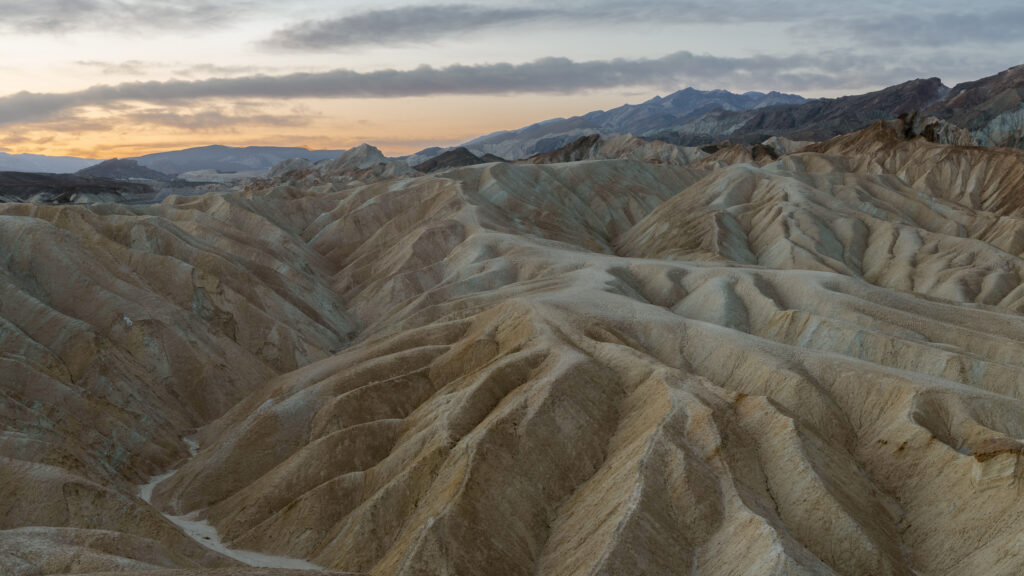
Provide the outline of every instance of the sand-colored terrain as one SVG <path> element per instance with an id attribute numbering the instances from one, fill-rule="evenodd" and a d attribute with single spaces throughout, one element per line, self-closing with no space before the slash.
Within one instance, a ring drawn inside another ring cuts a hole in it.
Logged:
<path id="1" fill-rule="evenodd" d="M 626 139 L 575 162 L 476 165 L 419 175 L 381 161 L 366 148 L 324 166 L 301 165 L 232 195 L 169 199 L 157 206 L 0 206 L 0 422 L 0 566 L 15 576 L 176 569 L 159 576 L 258 574 L 197 542 L 164 514 L 206 521 L 228 547 L 305 560 L 326 569 L 377 575 L 476 574 L 568 575 L 629 574 L 903 575 L 1017 574 L 1024 572 L 1024 320 L 1024 152 L 937 145 L 896 121 L 773 158 L 743 146 L 714 152 L 630 150 Z M 137 486 L 170 469 L 174 472 L 142 499 Z M 200 450 L 191 457 L 185 438 L 195 438 Z"/>

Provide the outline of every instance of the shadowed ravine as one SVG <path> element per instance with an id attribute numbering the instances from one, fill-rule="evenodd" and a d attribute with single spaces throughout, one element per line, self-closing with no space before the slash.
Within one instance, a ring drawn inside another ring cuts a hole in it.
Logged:
<path id="1" fill-rule="evenodd" d="M 343 157 L 330 168 L 300 168 L 232 195 L 169 199 L 159 206 L 0 207 L 0 318 L 5 327 L 0 365 L 14 380 L 3 396 L 0 557 L 16 574 L 230 568 L 234 561 L 198 545 L 165 517 L 200 513 L 228 546 L 339 570 L 378 575 L 449 574 L 595 575 L 602 574 L 944 575 L 1024 572 L 1021 483 L 1024 430 L 1024 217 L 1022 152 L 936 145 L 893 125 L 880 125 L 772 160 L 738 147 L 707 156 L 688 149 L 644 162 L 645 149 L 608 159 L 548 164 L 483 164 L 415 176 L 395 165 Z M 136 497 L 136 486 L 176 466 L 146 500 Z M 182 438 L 198 427 L 201 449 L 192 459 Z"/>
<path id="2" fill-rule="evenodd" d="M 172 516 L 165 513 L 165 517 L 177 526 L 196 542 L 209 549 L 234 559 L 247 566 L 269 568 L 276 568 L 321 571 L 320 567 L 298 559 L 262 554 L 250 551 L 232 549 L 222 543 L 216 529 L 207 522 L 197 519 L 194 514 L 187 516 Z M 153 491 L 155 487 L 175 474 L 178 470 L 173 470 L 166 473 L 153 476 L 148 483 L 139 486 L 139 496 L 145 503 L 151 503 Z M 191 457 L 195 456 L 198 450 L 198 445 L 185 439 L 186 443 L 189 447 Z"/>

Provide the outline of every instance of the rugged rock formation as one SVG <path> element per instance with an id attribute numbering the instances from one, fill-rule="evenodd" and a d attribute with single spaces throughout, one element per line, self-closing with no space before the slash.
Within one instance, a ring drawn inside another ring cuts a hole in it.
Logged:
<path id="1" fill-rule="evenodd" d="M 757 143 L 771 137 L 783 136 L 795 140 L 820 141 L 864 128 L 877 121 L 893 119 L 903 114 L 917 112 L 942 99 L 949 91 L 938 78 L 915 80 L 870 93 L 833 99 L 821 99 L 799 104 L 781 105 L 745 111 L 718 110 L 698 117 L 680 126 L 645 135 L 651 138 L 686 145 L 699 145 L 727 138 L 736 142 Z"/>
<path id="2" fill-rule="evenodd" d="M 279 178 L 292 171 L 307 171 L 314 168 L 314 163 L 304 158 L 293 158 L 279 163 L 271 168 L 266 175 L 267 178 Z"/>
<path id="3" fill-rule="evenodd" d="M 223 568 L 216 570 L 154 570 L 118 572 L 90 573 L 90 576 L 313 576 L 306 570 L 288 570 L 269 568 L 257 568 L 248 567 L 244 568 Z M 346 572 L 337 572 L 324 570 L 316 572 L 316 576 L 359 576 Z"/>
<path id="4" fill-rule="evenodd" d="M 89 176 L 58 174 L 45 174 L 14 172 L 0 172 L 0 202 L 29 202 L 41 204 L 86 204 L 98 202 L 121 202 L 150 199 L 156 196 L 157 192 L 147 183 L 127 182 L 106 178 Z"/>
<path id="5" fill-rule="evenodd" d="M 1024 148 L 1024 64 L 980 80 L 959 84 L 954 87 L 947 98 L 931 107 L 926 112 L 969 130 L 979 144 L 989 146 L 1006 146 Z"/>
<path id="6" fill-rule="evenodd" d="M 273 180 L 283 179 L 304 188 L 320 190 L 326 185 L 352 185 L 405 176 L 420 175 L 418 171 L 408 166 L 407 162 L 390 160 L 378 149 L 368 144 L 362 144 L 343 153 L 337 157 L 321 161 L 315 164 L 302 159 L 294 159 L 283 162 L 273 167 L 268 173 L 266 179 Z"/>
<path id="7" fill-rule="evenodd" d="M 0 550 L 33 564 L 40 556 L 23 556 L 24 529 L 35 527 L 42 551 L 70 547 L 93 548 L 104 539 L 111 541 L 95 553 L 108 558 L 107 563 L 85 563 L 93 569 L 112 569 L 111 555 L 127 556 L 137 563 L 171 567 L 230 564 L 187 538 L 156 511 L 135 496 L 135 486 L 188 454 L 180 437 L 220 415 L 275 374 L 287 372 L 343 348 L 355 331 L 338 296 L 329 289 L 321 258 L 286 228 L 287 218 L 246 199 L 210 196 L 196 199 L 170 199 L 159 206 L 132 207 L 107 204 L 88 207 L 52 207 L 17 204 L 0 205 L 0 372 L 3 378 L 0 395 Z M 50 574 L 52 557 L 44 553 L 38 568 Z"/>
<path id="8" fill-rule="evenodd" d="M 365 147 L 338 161 L 255 182 L 236 195 L 168 200 L 154 207 L 0 207 L 1 369 L 5 375 L 0 493 L 0 565 L 33 575 L 71 571 L 55 559 L 88 548 L 88 572 L 146 568 L 229 568 L 157 513 L 197 514 L 235 547 L 310 560 L 326 568 L 384 576 L 420 574 L 604 574 L 937 575 L 1021 573 L 1024 469 L 1024 218 L 1022 152 L 932 143 L 909 117 L 788 153 L 783 147 L 726 146 L 687 164 L 622 158 L 539 164 L 483 164 L 426 175 L 403 173 Z M 133 491 L 148 475 L 181 467 L 155 487 L 151 507 Z M 200 449 L 193 459 L 180 438 L 194 433 Z"/>
<path id="9" fill-rule="evenodd" d="M 656 141 L 650 142 L 628 135 L 620 135 L 605 137 L 596 134 L 585 136 L 555 151 L 530 157 L 525 162 L 535 164 L 543 164 L 592 160 L 627 159 L 660 164 L 664 163 L 680 165 L 687 165 L 707 156 L 707 153 L 697 148 L 682 147 Z"/>
<path id="10" fill-rule="evenodd" d="M 459 147 L 440 154 L 414 166 L 415 169 L 421 172 L 428 173 L 443 169 L 481 164 L 493 162 L 504 162 L 504 159 L 490 154 L 485 154 L 482 156 L 477 156 L 464 147 Z"/>

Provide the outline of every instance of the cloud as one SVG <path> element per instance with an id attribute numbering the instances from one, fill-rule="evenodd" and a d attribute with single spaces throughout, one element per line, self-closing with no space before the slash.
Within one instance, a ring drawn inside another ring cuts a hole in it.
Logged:
<path id="1" fill-rule="evenodd" d="M 297 114 L 275 114 L 258 111 L 234 112 L 218 107 L 209 107 L 196 110 L 171 107 L 164 108 L 137 110 L 116 117 L 117 122 L 137 126 L 158 126 L 175 128 L 191 132 L 211 132 L 222 133 L 227 130 L 243 127 L 263 126 L 294 127 L 308 125 L 312 120 L 309 115 Z"/>
<path id="2" fill-rule="evenodd" d="M 75 63 L 80 66 L 94 69 L 105 75 L 140 76 L 146 75 L 155 65 L 154 63 L 137 60 L 131 60 L 120 62 L 111 62 L 90 60 L 88 61 L 76 61 Z"/>
<path id="3" fill-rule="evenodd" d="M 540 2 L 511 4 L 505 7 L 467 3 L 434 5 L 405 5 L 393 8 L 363 11 L 334 18 L 307 20 L 276 31 L 264 44 L 271 47 L 307 50 L 325 50 L 370 45 L 403 45 L 413 43 L 427 43 L 444 38 L 461 36 L 486 29 L 519 25 L 540 25 L 554 23 L 564 26 L 598 25 L 609 33 L 625 25 L 790 23 L 825 19 L 836 15 L 836 9 L 823 3 L 808 3 L 803 0 L 779 0 L 769 3 L 753 3 L 747 0 L 719 0 L 714 3 L 691 0 L 652 0 L 640 3 L 624 3 L 619 0 L 567 0 L 558 3 Z M 883 2 L 876 0 L 863 0 L 856 5 L 844 6 L 844 17 L 872 15 Z"/>
<path id="4" fill-rule="evenodd" d="M 369 11 L 334 19 L 306 21 L 275 32 L 267 44 L 290 48 L 311 49 L 333 48 L 372 44 L 395 44 L 428 41 L 443 37 L 457 35 L 466 31 L 533 20 L 550 14 L 548 10 L 521 8 L 491 8 L 468 4 L 440 5 L 407 6 L 391 9 Z"/>
<path id="5" fill-rule="evenodd" d="M 844 21 L 834 21 L 830 27 L 845 26 L 856 40 L 878 46 L 907 46 L 911 45 L 935 47 L 969 43 L 991 44 L 997 42 L 1007 42 L 1020 43 L 1024 38 L 1020 33 L 1024 26 L 1024 7 L 1019 6 L 997 7 L 986 6 L 980 9 L 972 5 L 971 10 L 960 10 L 909 14 L 902 15 L 898 18 L 880 19 L 855 18 Z"/>
<path id="6" fill-rule="evenodd" d="M 134 82 L 97 86 L 71 93 L 40 93 L 20 92 L 0 98 L 0 125 L 50 118 L 60 112 L 86 106 L 108 107 L 130 102 L 180 106 L 195 100 L 210 99 L 389 98 L 461 94 L 466 95 L 540 93 L 571 93 L 588 90 L 640 86 L 674 88 L 689 84 L 713 84 L 724 87 L 740 86 L 792 90 L 833 89 L 881 84 L 913 77 L 915 69 L 910 62 L 895 68 L 889 58 L 857 56 L 839 52 L 816 55 L 766 56 L 727 58 L 681 51 L 657 59 L 620 59 L 577 62 L 566 58 L 545 58 L 522 64 L 451 65 L 440 69 L 425 65 L 414 69 L 359 72 L 345 69 L 311 73 L 296 73 L 278 76 L 257 75 L 189 80 Z"/>
<path id="7" fill-rule="evenodd" d="M 80 21 L 101 11 L 100 2 L 93 0 L 40 0 L 32 2 L 24 2 L 17 0 L 0 0 L 0 13 L 4 14 L 0 25 L 4 28 L 30 32 L 61 31 L 70 27 L 71 23 Z"/>
<path id="8" fill-rule="evenodd" d="M 106 76 L 145 76 L 153 74 L 168 73 L 174 76 L 188 79 L 210 77 L 230 77 L 244 75 L 266 74 L 280 71 L 280 69 L 271 67 L 252 65 L 218 65 L 209 63 L 191 64 L 180 62 L 169 62 L 130 60 L 118 62 L 95 60 L 79 60 L 74 63 L 79 66 L 92 69 Z"/>
<path id="9" fill-rule="evenodd" d="M 620 26 L 626 23 L 719 23 L 779 22 L 798 17 L 806 17 L 818 12 L 803 2 L 783 1 L 772 3 L 770 9 L 734 0 L 722 0 L 714 5 L 688 0 L 661 0 L 635 4 L 624 4 L 618 0 L 560 2 L 556 8 L 540 3 L 530 6 L 498 7 L 469 4 L 429 5 L 407 5 L 394 8 L 366 11 L 331 19 L 309 20 L 276 31 L 264 44 L 268 46 L 307 50 L 322 50 L 365 45 L 398 45 L 429 42 L 495 27 L 552 22 Z"/>
<path id="10" fill-rule="evenodd" d="M 35 0 L 28 2 L 21 0 L 0 0 L 0 29 L 26 33 L 63 33 L 85 30 L 100 30 L 106 33 L 115 32 L 130 32 L 141 29 L 152 30 L 207 28 L 224 25 L 245 12 L 250 2 L 239 0 L 212 1 L 206 0 L 181 0 L 177 2 L 169 2 L 154 0 Z"/>
<path id="11" fill-rule="evenodd" d="M 263 44 L 272 47 L 314 51 L 372 45 L 385 46 L 425 43 L 501 27 L 536 26 L 553 23 L 563 26 L 595 26 L 613 35 L 614 29 L 629 26 L 774 24 L 791 29 L 799 35 L 846 42 L 866 48 L 882 46 L 944 46 L 972 42 L 1018 41 L 1024 22 L 1024 8 L 1005 0 L 990 0 L 983 4 L 977 3 L 965 10 L 962 3 L 954 0 L 934 0 L 926 4 L 915 4 L 912 10 L 897 0 L 863 0 L 842 5 L 800 0 L 779 0 L 769 3 L 744 0 L 719 0 L 713 3 L 691 0 L 652 0 L 640 3 L 624 3 L 619 0 L 565 0 L 559 3 L 539 2 L 510 4 L 501 6 L 468 3 L 433 5 L 408 5 L 353 13 L 334 18 L 307 20 L 276 31 Z"/>
<path id="12" fill-rule="evenodd" d="M 236 76 L 250 74 L 267 73 L 273 71 L 274 69 L 262 66 L 226 66 L 204 63 L 178 67 L 171 71 L 173 75 L 188 78 L 218 76 Z"/>
<path id="13" fill-rule="evenodd" d="M 137 153 L 141 149 L 176 148 L 207 143 L 211 133 L 219 140 L 229 138 L 233 143 L 247 142 L 251 139 L 261 144 L 266 142 L 269 132 L 275 142 L 298 142 L 304 139 L 290 133 L 292 129 L 304 130 L 317 120 L 318 114 L 299 106 L 290 106 L 282 110 L 280 102 L 241 101 L 228 103 L 203 103 L 197 106 L 156 106 L 118 105 L 109 110 L 85 108 L 61 112 L 49 120 L 21 123 L 0 131 L 0 149 L 89 157 L 108 157 L 128 151 Z M 140 147 L 139 136 L 145 141 L 153 138 L 176 139 L 173 144 L 151 141 Z M 331 138 L 306 135 L 305 140 L 315 143 L 327 142 Z"/>

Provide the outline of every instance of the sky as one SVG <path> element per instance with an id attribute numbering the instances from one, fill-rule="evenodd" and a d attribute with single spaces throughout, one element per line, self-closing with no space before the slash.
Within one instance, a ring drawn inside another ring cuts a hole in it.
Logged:
<path id="1" fill-rule="evenodd" d="M 885 0 L 837 1 L 657 0 L 630 3 L 610 0 L 419 2 L 415 0 L 342 1 L 190 0 L 0 0 L 0 152 L 111 158 L 210 144 L 300 146 L 337 150 L 369 141 L 390 155 L 408 154 L 429 146 L 454 145 L 491 132 L 646 100 L 686 88 L 793 92 L 808 97 L 829 97 L 866 92 L 916 78 L 940 77 L 948 86 L 994 74 L 1024 61 L 1024 6 L 1017 0 L 933 1 Z"/>

